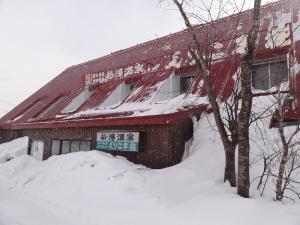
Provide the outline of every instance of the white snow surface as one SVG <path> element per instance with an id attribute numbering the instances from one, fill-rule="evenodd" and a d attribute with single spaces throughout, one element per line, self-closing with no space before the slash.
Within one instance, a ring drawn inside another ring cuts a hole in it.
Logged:
<path id="1" fill-rule="evenodd" d="M 97 225 L 169 225 L 201 225 L 251 225 L 255 224 L 268 225 L 300 225 L 300 203 L 288 201 L 281 203 L 273 202 L 274 192 L 271 186 L 267 186 L 265 197 L 259 197 L 256 188 L 256 179 L 251 186 L 251 199 L 245 199 L 236 195 L 236 189 L 230 187 L 228 183 L 223 183 L 224 155 L 218 134 L 211 128 L 214 126 L 212 114 L 202 114 L 201 119 L 194 124 L 195 131 L 191 147 L 187 158 L 180 164 L 164 169 L 150 169 L 140 165 L 135 165 L 124 158 L 97 151 L 71 153 L 65 155 L 53 156 L 45 161 L 38 161 L 27 155 L 23 155 L 0 165 L 0 225 Z M 261 143 L 261 137 L 255 127 L 251 127 L 251 133 L 253 140 L 251 144 L 251 180 L 261 172 L 261 163 L 255 160 L 262 149 L 269 150 L 275 139 Z M 264 108 L 267 98 L 256 99 L 254 105 L 258 111 Z M 276 137 L 275 129 L 270 130 L 266 128 L 267 136 Z M 23 148 L 25 143 L 19 143 L 19 149 Z M 0 145 L 2 151 L 6 148 Z"/>
<path id="2" fill-rule="evenodd" d="M 27 154 L 28 141 L 28 137 L 23 137 L 14 140 L 10 142 L 6 143 L 0 145 L 0 164 L 3 163 L 4 163 L 16 157 Z"/>

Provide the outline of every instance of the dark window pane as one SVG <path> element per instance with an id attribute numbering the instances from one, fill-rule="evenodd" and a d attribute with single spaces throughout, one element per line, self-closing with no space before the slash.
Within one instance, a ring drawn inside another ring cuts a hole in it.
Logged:
<path id="1" fill-rule="evenodd" d="M 180 94 L 186 93 L 191 85 L 193 81 L 193 77 L 191 76 L 188 76 L 184 77 L 180 77 Z"/>
<path id="2" fill-rule="evenodd" d="M 271 83 L 271 87 L 274 87 L 280 84 L 280 83 L 288 81 L 288 72 L 287 63 L 286 61 L 283 61 L 279 62 L 274 62 L 271 64 L 270 65 L 270 73 Z"/>
<path id="3" fill-rule="evenodd" d="M 71 152 L 78 152 L 80 148 L 80 141 L 72 141 L 71 144 Z"/>
<path id="4" fill-rule="evenodd" d="M 269 65 L 267 64 L 262 64 L 260 65 L 254 65 L 252 69 L 252 86 L 256 89 L 262 90 L 266 90 L 270 88 L 269 81 Z"/>
<path id="5" fill-rule="evenodd" d="M 51 155 L 58 155 L 59 154 L 60 146 L 60 140 L 52 140 L 51 153 Z"/>
<path id="6" fill-rule="evenodd" d="M 66 140 L 63 140 L 62 145 L 62 154 L 69 153 L 70 151 L 70 141 Z"/>
<path id="7" fill-rule="evenodd" d="M 80 151 L 87 151 L 91 150 L 91 142 L 89 141 L 81 141 L 80 146 Z"/>

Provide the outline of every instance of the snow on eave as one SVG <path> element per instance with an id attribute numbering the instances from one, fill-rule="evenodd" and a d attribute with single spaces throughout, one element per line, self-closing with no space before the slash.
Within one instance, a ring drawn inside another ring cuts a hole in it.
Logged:
<path id="1" fill-rule="evenodd" d="M 152 100 L 155 96 L 156 93 L 163 84 L 163 81 L 159 82 L 157 91 L 152 93 L 154 94 L 146 101 L 142 102 L 125 102 L 119 105 L 112 107 L 108 108 L 96 109 L 90 109 L 73 114 L 64 118 L 66 120 L 89 116 L 113 115 L 117 113 L 119 114 L 132 112 L 133 113 L 125 117 L 136 117 L 154 115 L 160 115 L 174 113 L 189 107 L 193 107 L 199 105 L 204 105 L 208 104 L 206 96 L 201 98 L 198 94 L 187 94 L 185 93 L 172 98 L 157 102 L 152 102 Z"/>

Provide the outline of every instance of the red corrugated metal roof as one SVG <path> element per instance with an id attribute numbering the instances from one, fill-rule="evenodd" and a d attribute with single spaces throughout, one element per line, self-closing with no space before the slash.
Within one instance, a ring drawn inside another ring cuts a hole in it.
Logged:
<path id="1" fill-rule="evenodd" d="M 136 90 L 123 101 L 124 104 L 134 104 L 147 102 L 157 91 L 160 82 L 164 81 L 177 68 L 186 68 L 193 67 L 191 59 L 188 54 L 189 45 L 191 44 L 190 35 L 187 31 L 183 31 L 125 49 L 103 57 L 74 66 L 68 68 L 47 84 L 7 114 L 0 120 L 0 124 L 7 126 L 9 124 L 16 127 L 20 124 L 26 124 L 33 123 L 39 126 L 39 121 L 47 121 L 47 124 L 60 120 L 61 111 L 80 93 L 84 90 L 85 83 L 84 77 L 88 75 L 103 79 L 101 84 L 96 89 L 94 93 L 77 111 L 92 109 L 100 105 L 113 91 L 122 82 L 130 79 L 130 76 L 136 76 L 141 75 L 141 78 L 136 80 L 137 84 Z M 219 30 L 221 35 L 219 42 L 221 46 L 213 51 L 217 58 L 211 72 L 215 78 L 215 88 L 216 92 L 224 97 L 228 96 L 234 83 L 233 75 L 236 73 L 237 67 L 236 59 L 239 63 L 239 56 L 232 58 L 236 40 L 246 34 L 250 27 L 251 11 L 247 12 L 225 18 L 210 24 L 206 24 L 195 28 L 199 40 L 205 40 L 205 35 L 209 34 L 212 30 Z M 283 48 L 267 49 L 265 44 L 268 28 L 271 22 L 271 18 L 279 11 L 288 15 L 291 11 L 290 6 L 290 1 L 282 1 L 282 2 L 265 6 L 262 13 L 263 20 L 259 38 L 259 42 L 258 57 L 266 57 L 278 54 L 283 54 L 288 52 L 291 45 L 287 45 Z M 38 115 L 62 95 L 63 97 L 61 104 L 54 108 L 42 118 L 34 118 Z M 191 92 L 195 94 L 199 87 L 201 76 L 198 76 Z M 33 106 L 37 101 L 40 101 L 40 106 L 31 109 L 23 116 L 17 120 L 15 119 L 29 108 Z M 101 119 L 101 112 L 93 116 Z M 124 115 L 129 112 L 119 112 Z M 237 21 L 240 25 L 237 29 Z M 291 0 L 294 5 L 295 0 Z"/>

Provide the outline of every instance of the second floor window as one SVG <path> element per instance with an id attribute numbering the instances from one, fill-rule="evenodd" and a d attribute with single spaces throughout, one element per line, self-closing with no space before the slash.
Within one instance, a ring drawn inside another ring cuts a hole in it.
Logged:
<path id="1" fill-rule="evenodd" d="M 253 88 L 260 90 L 267 90 L 273 87 L 275 87 L 279 85 L 284 82 L 288 82 L 288 69 L 287 62 L 285 59 L 281 60 L 280 60 L 265 62 L 254 64 L 252 68 L 252 84 Z"/>
<path id="2" fill-rule="evenodd" d="M 180 94 L 186 93 L 189 89 L 194 80 L 194 77 L 191 75 L 187 75 L 185 76 L 181 76 L 180 79 Z"/>

